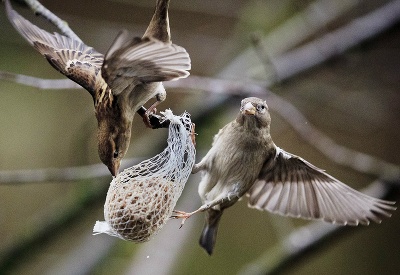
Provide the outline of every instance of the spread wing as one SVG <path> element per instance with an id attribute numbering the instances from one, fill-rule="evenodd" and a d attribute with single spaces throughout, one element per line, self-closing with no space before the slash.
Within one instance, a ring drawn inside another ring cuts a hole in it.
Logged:
<path id="1" fill-rule="evenodd" d="M 264 210 L 283 215 L 308 219 L 322 219 L 331 223 L 354 225 L 363 224 L 367 225 L 371 220 L 380 223 L 383 216 L 391 216 L 389 210 L 395 210 L 394 203 L 370 197 L 353 189 L 301 158 L 286 152 L 278 147 L 276 147 L 276 157 L 265 163 L 258 181 L 252 187 L 247 194 L 249 197 L 249 207 Z"/>
<path id="2" fill-rule="evenodd" d="M 142 83 L 166 81 L 187 77 L 191 67 L 190 58 L 185 49 L 174 44 L 162 42 L 152 38 L 131 38 L 127 31 L 122 31 L 117 37 L 113 43 L 105 56 L 105 60 L 102 69 L 102 75 L 115 94 L 118 94 L 127 89 L 131 91 L 134 86 Z"/>
<path id="3" fill-rule="evenodd" d="M 34 25 L 12 9 L 9 0 L 6 0 L 6 6 L 7 16 L 14 27 L 31 45 L 43 55 L 54 68 L 89 91 L 92 95 L 95 88 L 96 76 L 100 71 L 103 61 L 103 55 L 99 53 L 92 48 L 80 42 L 56 33 L 52 34 Z"/>

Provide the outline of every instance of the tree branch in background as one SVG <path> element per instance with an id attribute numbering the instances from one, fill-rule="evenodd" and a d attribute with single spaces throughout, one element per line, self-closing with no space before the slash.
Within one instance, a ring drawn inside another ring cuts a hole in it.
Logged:
<path id="1" fill-rule="evenodd" d="M 36 0 L 25 0 L 25 2 L 36 15 L 40 15 L 41 16 L 50 22 L 58 28 L 64 35 L 73 39 L 77 41 L 82 42 L 82 41 L 69 27 L 67 22 L 61 19 L 49 10 Z"/>
<path id="2" fill-rule="evenodd" d="M 109 177 L 110 175 L 109 171 L 104 168 L 104 164 L 94 164 L 88 165 L 74 167 L 56 168 L 30 169 L 22 170 L 0 171 L 0 184 L 18 184 L 22 183 L 43 182 L 77 181 L 81 180 L 94 179 L 104 177 Z M 128 158 L 124 160 L 124 166 L 128 167 L 140 162 L 144 158 Z"/>
<path id="3" fill-rule="evenodd" d="M 68 89 L 82 89 L 82 87 L 76 83 L 71 80 L 66 78 L 64 79 L 46 79 L 29 76 L 2 71 L 0 71 L 0 79 L 3 80 L 9 81 L 27 86 L 36 88 L 44 90 L 51 89 L 49 90 Z"/>

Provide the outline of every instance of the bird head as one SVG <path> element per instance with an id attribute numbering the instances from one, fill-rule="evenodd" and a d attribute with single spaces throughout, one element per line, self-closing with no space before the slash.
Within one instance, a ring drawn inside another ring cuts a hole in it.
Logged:
<path id="1" fill-rule="evenodd" d="M 131 134 L 131 123 L 122 123 L 118 121 L 113 121 L 105 120 L 103 121 L 99 121 L 98 134 L 98 153 L 101 160 L 108 168 L 112 175 L 115 176 L 118 174 L 121 162 L 127 151 L 129 146 Z"/>
<path id="2" fill-rule="evenodd" d="M 265 127 L 269 127 L 271 120 L 266 101 L 255 97 L 250 97 L 242 100 L 241 105 L 240 112 L 237 118 L 237 122 L 241 124 L 245 124 L 254 125 L 259 128 Z"/>

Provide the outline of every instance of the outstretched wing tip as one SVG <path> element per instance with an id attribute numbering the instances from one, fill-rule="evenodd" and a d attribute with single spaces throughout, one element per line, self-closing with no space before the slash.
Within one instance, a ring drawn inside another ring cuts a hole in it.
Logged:
<path id="1" fill-rule="evenodd" d="M 376 223 L 380 223 L 384 217 L 390 217 L 393 211 L 397 209 L 394 202 L 371 197 L 351 188 L 335 178 L 301 158 L 286 152 L 278 148 L 274 159 L 266 163 L 260 175 L 260 179 L 256 181 L 247 194 L 249 198 L 248 203 L 248 207 L 260 210 L 264 210 L 280 215 L 306 219 L 319 220 L 340 225 L 368 225 L 372 221 Z"/>
<path id="2" fill-rule="evenodd" d="M 97 73 L 100 69 L 103 62 L 103 55 L 99 53 L 94 49 L 81 42 L 55 32 L 52 34 L 36 26 L 12 9 L 9 0 L 5 0 L 7 15 L 12 25 L 28 43 L 32 45 L 39 53 L 43 55 L 52 66 L 58 71 L 83 87 L 91 93 L 93 92 L 93 88 Z"/>

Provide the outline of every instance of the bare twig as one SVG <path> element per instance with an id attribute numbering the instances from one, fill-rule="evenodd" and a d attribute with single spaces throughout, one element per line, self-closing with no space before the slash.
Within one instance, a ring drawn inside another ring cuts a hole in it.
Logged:
<path id="1" fill-rule="evenodd" d="M 0 79 L 20 84 L 27 86 L 41 89 L 45 90 L 49 89 L 53 90 L 62 89 L 82 89 L 82 87 L 76 83 L 69 79 L 46 79 L 29 76 L 2 71 L 0 71 Z"/>
<path id="2" fill-rule="evenodd" d="M 103 164 L 91 164 L 93 165 L 80 166 L 76 167 L 54 168 L 50 168 L 27 170 L 22 170 L 0 171 L 0 183 L 3 184 L 31 183 L 31 182 L 72 181 L 100 178 L 101 177 L 109 177 L 110 174 Z M 127 167 L 137 163 L 143 159 L 139 158 L 131 158 L 129 159 L 125 159 L 123 164 Z"/>
<path id="3" fill-rule="evenodd" d="M 252 86 L 248 89 L 243 84 L 243 82 L 219 79 L 210 77 L 204 77 L 191 75 L 189 78 L 181 79 L 178 81 L 169 81 L 163 83 L 166 88 L 173 88 L 203 90 L 215 93 L 227 94 L 231 91 L 232 95 L 238 95 L 243 89 L 243 94 L 249 93 L 248 90 L 255 93 L 256 88 Z M 46 79 L 8 72 L 0 71 L 0 79 L 16 83 L 27 86 L 45 90 L 50 89 L 54 90 L 61 89 L 82 89 L 82 87 L 69 79 Z M 249 81 L 247 84 L 251 85 L 256 84 L 261 84 L 261 82 Z M 264 94 L 263 89 L 259 87 L 260 95 Z"/>
<path id="4" fill-rule="evenodd" d="M 69 27 L 67 22 L 61 19 L 49 10 L 36 0 L 25 0 L 26 3 L 35 14 L 43 17 L 46 19 L 58 28 L 64 35 L 73 39 L 77 41 L 82 42 L 82 41 Z"/>

